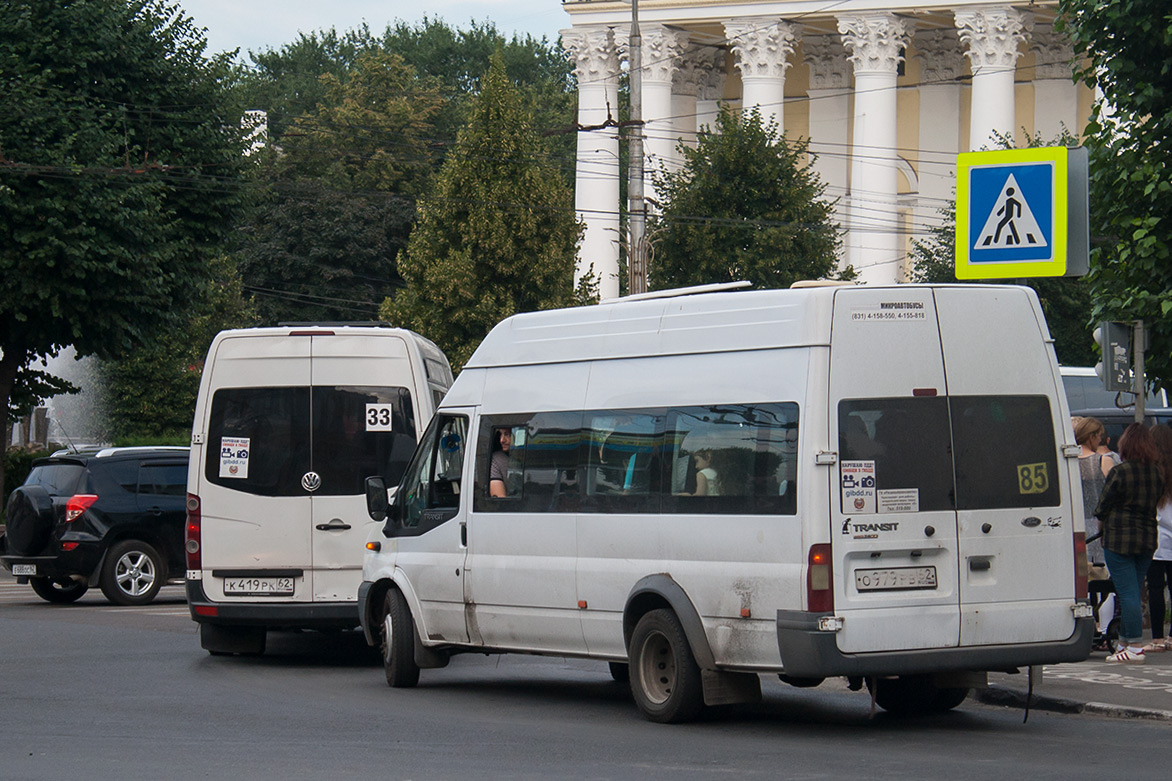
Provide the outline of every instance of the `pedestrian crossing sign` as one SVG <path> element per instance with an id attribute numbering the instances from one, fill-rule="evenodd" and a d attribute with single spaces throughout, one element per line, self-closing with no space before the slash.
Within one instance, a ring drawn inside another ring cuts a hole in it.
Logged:
<path id="1" fill-rule="evenodd" d="M 1086 271 L 1086 152 L 1080 148 L 1057 147 L 975 152 L 958 155 L 956 271 L 957 279 L 993 279 L 1084 275 Z"/>

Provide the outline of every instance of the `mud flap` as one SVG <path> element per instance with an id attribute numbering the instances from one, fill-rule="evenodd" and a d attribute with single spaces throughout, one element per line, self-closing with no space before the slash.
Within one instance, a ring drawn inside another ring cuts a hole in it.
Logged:
<path id="1" fill-rule="evenodd" d="M 754 673 L 737 673 L 706 669 L 701 671 L 704 703 L 708 706 L 748 703 L 755 703 L 761 700 L 760 677 Z"/>

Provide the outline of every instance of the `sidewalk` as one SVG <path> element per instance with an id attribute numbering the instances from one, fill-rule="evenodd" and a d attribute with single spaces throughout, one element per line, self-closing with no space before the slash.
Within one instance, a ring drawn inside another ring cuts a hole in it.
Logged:
<path id="1" fill-rule="evenodd" d="M 1046 666 L 1039 677 L 1036 671 L 1030 710 L 1091 714 L 1159 720 L 1172 723 L 1172 650 L 1160 653 L 1147 653 L 1145 664 L 1123 664 L 1106 662 L 1106 652 L 1093 652 L 1088 660 L 1078 663 Z M 989 688 L 973 693 L 983 703 L 1024 708 L 1029 684 L 1027 671 L 1023 669 L 1020 674 L 990 673 Z"/>

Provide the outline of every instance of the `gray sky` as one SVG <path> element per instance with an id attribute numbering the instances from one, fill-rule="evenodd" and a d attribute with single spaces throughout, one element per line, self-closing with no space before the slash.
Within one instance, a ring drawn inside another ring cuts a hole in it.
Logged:
<path id="1" fill-rule="evenodd" d="M 455 27 L 466 28 L 471 20 L 493 22 L 506 37 L 514 32 L 555 39 L 559 29 L 569 27 L 569 17 L 562 9 L 560 0 L 178 0 L 181 7 L 201 27 L 206 28 L 210 53 L 239 47 L 243 55 L 252 50 L 276 48 L 296 38 L 298 32 L 308 32 L 335 27 L 340 32 L 365 23 L 377 34 L 398 18 L 412 24 L 426 16 L 442 19 Z"/>

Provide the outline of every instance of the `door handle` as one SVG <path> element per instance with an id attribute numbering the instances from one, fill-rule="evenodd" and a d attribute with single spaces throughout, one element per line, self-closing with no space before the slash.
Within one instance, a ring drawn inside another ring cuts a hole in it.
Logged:
<path id="1" fill-rule="evenodd" d="M 339 518 L 333 518 L 329 523 L 316 525 L 316 529 L 322 531 L 342 531 L 352 529 L 351 525 L 345 523 Z"/>

